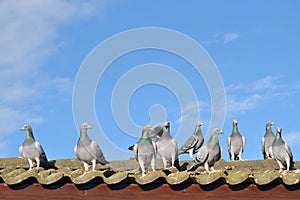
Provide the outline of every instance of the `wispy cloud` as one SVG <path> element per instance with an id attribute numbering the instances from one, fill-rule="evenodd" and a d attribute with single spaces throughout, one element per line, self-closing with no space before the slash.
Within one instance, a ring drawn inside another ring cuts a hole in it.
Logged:
<path id="1" fill-rule="evenodd" d="M 226 33 L 225 35 L 224 33 L 223 39 L 223 43 L 226 43 L 224 44 L 237 40 L 239 38 L 239 34 L 235 33 Z"/>
<path id="2" fill-rule="evenodd" d="M 236 40 L 241 36 L 238 33 L 234 32 L 228 32 L 226 33 L 220 33 L 216 34 L 210 39 L 204 42 L 206 45 L 219 44 L 227 44 Z"/>
<path id="3" fill-rule="evenodd" d="M 299 146 L 300 144 L 300 132 L 290 132 L 292 133 L 288 133 L 283 136 L 283 138 L 287 144 L 293 146 L 293 145 L 297 146 L 295 145 Z"/>
<path id="4" fill-rule="evenodd" d="M 0 112 L 0 127 L 1 133 L 0 137 L 13 131 L 19 128 L 21 122 L 28 121 L 35 123 L 40 123 L 44 121 L 43 117 L 39 115 L 39 111 L 42 105 L 38 105 L 37 101 L 41 99 L 45 101 L 52 95 L 64 95 L 70 91 L 72 87 L 72 79 L 65 77 L 51 77 L 45 73 L 41 67 L 56 50 L 62 41 L 59 41 L 59 31 L 60 27 L 75 20 L 97 15 L 103 3 L 99 1 L 86 1 L 76 0 L 71 2 L 66 0 L 25 1 L 15 1 L 5 0 L 0 2 L 0 25 L 1 29 L 0 34 Z"/>
<path id="5" fill-rule="evenodd" d="M 275 97 L 283 97 L 290 96 L 296 93 L 294 90 L 288 88 L 288 86 L 280 83 L 280 77 L 272 76 L 268 76 L 264 78 L 251 83 L 243 83 L 235 85 L 230 85 L 226 88 L 227 92 L 227 112 L 232 113 L 244 113 L 247 111 L 252 109 L 260 103 L 271 99 Z"/>
<path id="6" fill-rule="evenodd" d="M 207 106 L 206 103 L 198 101 L 199 102 L 191 102 L 183 106 L 181 116 L 177 121 L 177 123 L 186 124 L 195 124 L 197 120 L 201 120 L 198 118 L 200 117 L 199 114 Z"/>

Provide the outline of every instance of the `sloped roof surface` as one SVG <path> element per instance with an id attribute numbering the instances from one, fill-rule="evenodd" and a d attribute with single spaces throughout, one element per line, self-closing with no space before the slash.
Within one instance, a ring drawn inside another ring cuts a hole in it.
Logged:
<path id="1" fill-rule="evenodd" d="M 138 170 L 138 163 L 134 160 L 113 161 L 107 166 L 97 165 L 97 170 L 88 172 L 84 174 L 83 164 L 76 159 L 55 160 L 50 162 L 53 167 L 36 169 L 28 171 L 29 166 L 27 161 L 21 158 L 0 158 L 0 183 L 5 183 L 9 185 L 15 185 L 27 182 L 39 183 L 43 185 L 49 185 L 57 183 L 72 183 L 78 185 L 92 183 L 112 185 L 119 184 L 123 182 L 132 183 L 136 183 L 140 185 L 147 185 L 155 182 L 166 183 L 172 186 L 179 185 L 186 182 L 198 184 L 203 186 L 215 183 L 222 184 L 227 184 L 231 186 L 246 183 L 251 183 L 260 186 L 266 185 L 275 181 L 279 184 L 283 184 L 289 186 L 298 184 L 300 179 L 300 170 L 291 171 L 287 173 L 279 173 L 279 168 L 277 164 L 274 160 L 257 160 L 229 162 L 222 160 L 216 163 L 215 168 L 217 172 L 210 174 L 206 173 L 203 167 L 201 166 L 194 171 L 186 171 L 191 161 L 180 161 L 181 168 L 180 172 L 175 169 L 167 170 L 162 170 L 162 163 L 160 159 L 157 159 L 156 172 L 148 172 L 143 178 Z M 296 161 L 296 167 L 300 169 L 300 161 Z"/>

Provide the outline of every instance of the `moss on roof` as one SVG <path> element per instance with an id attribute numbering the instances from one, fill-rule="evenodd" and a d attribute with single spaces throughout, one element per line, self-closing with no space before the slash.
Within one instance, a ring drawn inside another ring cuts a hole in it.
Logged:
<path id="1" fill-rule="evenodd" d="M 141 176 L 139 171 L 137 162 L 133 160 L 129 160 L 111 161 L 108 166 L 97 165 L 97 170 L 85 173 L 82 163 L 76 159 L 70 159 L 54 160 L 50 161 L 51 167 L 42 167 L 38 170 L 35 169 L 28 171 L 29 166 L 27 161 L 21 158 L 0 158 L 0 182 L 10 185 L 16 185 L 30 180 L 45 185 L 49 185 L 60 182 L 69 183 L 73 183 L 77 185 L 85 184 L 97 180 L 97 183 L 112 185 L 119 184 L 123 182 L 134 183 L 141 185 L 146 185 L 156 182 L 167 183 L 170 185 L 177 185 L 186 182 L 202 185 L 207 185 L 217 183 L 227 184 L 232 186 L 243 183 L 248 182 L 258 185 L 265 185 L 277 180 L 286 185 L 292 185 L 299 184 L 300 174 L 300 170 L 291 171 L 287 173 L 279 173 L 279 168 L 277 164 L 274 160 L 262 160 L 240 161 L 226 162 L 225 160 L 221 160 L 215 164 L 216 172 L 208 175 L 202 166 L 193 171 L 187 171 L 191 161 L 180 161 L 180 166 L 183 168 L 179 171 L 174 169 L 170 170 L 163 170 L 162 159 L 157 159 L 156 172 L 148 172 L 145 176 Z M 296 167 L 300 168 L 300 161 L 296 161 Z"/>

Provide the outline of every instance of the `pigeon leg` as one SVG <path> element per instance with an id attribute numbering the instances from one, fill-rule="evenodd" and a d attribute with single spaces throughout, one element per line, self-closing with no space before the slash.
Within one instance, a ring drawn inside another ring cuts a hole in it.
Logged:
<path id="1" fill-rule="evenodd" d="M 85 162 L 83 160 L 84 169 L 85 167 L 85 172 L 84 173 L 88 172 L 89 165 Z"/>
<path id="2" fill-rule="evenodd" d="M 279 172 L 282 172 L 284 168 L 283 164 L 278 160 L 277 161 L 277 162 L 279 166 L 280 170 L 279 168 Z"/>
<path id="3" fill-rule="evenodd" d="M 31 170 L 33 166 L 33 161 L 30 159 L 28 159 L 29 165 L 29 170 Z"/>
<path id="4" fill-rule="evenodd" d="M 242 154 L 243 150 L 242 148 L 239 152 L 238 157 L 240 161 L 244 161 L 242 158 Z"/>
<path id="5" fill-rule="evenodd" d="M 210 168 L 209 174 L 211 174 L 215 172 L 215 170 L 213 166 L 211 167 Z"/>
<path id="6" fill-rule="evenodd" d="M 155 157 L 154 155 L 151 161 L 151 166 L 153 171 L 155 171 Z"/>
<path id="7" fill-rule="evenodd" d="M 286 173 L 289 171 L 290 167 L 290 161 L 287 157 L 286 160 L 287 165 L 286 170 L 283 171 Z"/>
<path id="8" fill-rule="evenodd" d="M 92 171 L 96 171 L 96 159 L 93 159 L 92 162 Z"/>
<path id="9" fill-rule="evenodd" d="M 172 155 L 171 162 L 171 168 L 175 168 L 174 164 L 175 162 L 175 155 L 176 154 Z"/>
<path id="10" fill-rule="evenodd" d="M 145 174 L 145 167 L 144 162 L 140 159 L 139 158 L 139 163 L 141 168 L 142 174 L 142 176 L 145 176 L 146 172 Z"/>
<path id="11" fill-rule="evenodd" d="M 210 173 L 210 171 L 209 166 L 207 162 L 205 162 L 204 167 L 207 172 Z"/>
<path id="12" fill-rule="evenodd" d="M 193 156 L 193 149 L 191 149 L 189 150 L 189 154 L 192 160 L 193 158 L 194 160 Z"/>
<path id="13" fill-rule="evenodd" d="M 167 161 L 165 157 L 162 157 L 163 165 L 164 165 L 164 169 L 168 168 L 167 167 Z"/>
<path id="14" fill-rule="evenodd" d="M 211 170 L 209 174 L 211 174 L 217 172 L 221 172 L 221 170 L 215 170 L 214 167 L 210 167 L 210 171 Z"/>
<path id="15" fill-rule="evenodd" d="M 232 161 L 236 160 L 234 159 L 235 157 L 234 153 L 230 153 L 231 157 L 231 159 L 230 157 L 231 161 Z"/>
<path id="16" fill-rule="evenodd" d="M 36 169 L 38 169 L 40 164 L 40 159 L 39 158 L 35 158 L 36 164 Z"/>

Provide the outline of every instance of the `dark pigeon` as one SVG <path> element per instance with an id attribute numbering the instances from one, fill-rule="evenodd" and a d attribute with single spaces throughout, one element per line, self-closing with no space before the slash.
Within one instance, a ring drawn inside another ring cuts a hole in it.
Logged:
<path id="1" fill-rule="evenodd" d="M 204 140 L 203 135 L 201 129 L 201 125 L 202 127 L 203 123 L 199 121 L 196 123 L 196 127 L 194 131 L 193 135 L 190 136 L 183 146 L 179 149 L 178 154 L 179 155 L 186 153 L 189 153 L 190 156 L 193 160 L 193 154 L 197 153 L 199 149 L 203 144 Z"/>
<path id="2" fill-rule="evenodd" d="M 200 151 L 196 154 L 196 158 L 195 159 L 191 164 L 191 166 L 189 170 L 192 170 L 199 166 L 204 164 L 205 169 L 209 174 L 215 172 L 214 168 L 214 164 L 218 161 L 220 160 L 222 151 L 220 146 L 219 143 L 219 135 L 222 134 L 222 130 L 218 128 L 214 128 L 212 132 L 211 136 L 209 140 L 206 144 L 206 145 L 202 147 Z"/>

